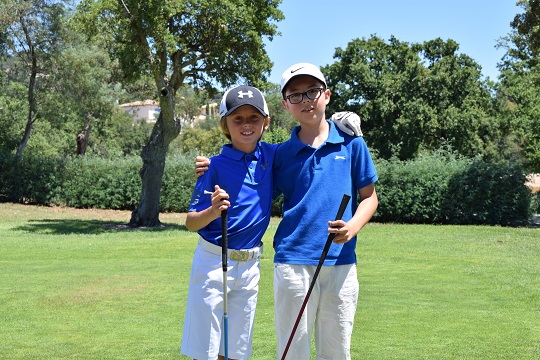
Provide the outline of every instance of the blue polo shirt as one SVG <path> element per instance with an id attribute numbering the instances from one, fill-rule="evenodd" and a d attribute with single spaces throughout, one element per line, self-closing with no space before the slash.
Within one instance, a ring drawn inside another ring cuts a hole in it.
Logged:
<path id="1" fill-rule="evenodd" d="M 328 221 L 334 220 L 344 194 L 350 195 L 351 199 L 342 219 L 346 221 L 351 219 L 357 208 L 358 190 L 377 181 L 377 172 L 363 137 L 352 137 L 342 132 L 329 120 L 330 131 L 327 139 L 319 148 L 314 148 L 301 142 L 297 137 L 300 127 L 294 128 L 290 138 L 277 149 L 274 165 L 274 197 L 284 194 L 283 218 L 279 225 L 274 238 L 275 257 L 273 262 L 280 263 L 310 265 L 317 265 L 328 236 Z M 345 244 L 332 243 L 324 265 L 336 265 L 356 263 L 356 237 Z"/>
<path id="2" fill-rule="evenodd" d="M 229 144 L 223 146 L 221 154 L 211 158 L 211 165 L 206 173 L 197 180 L 191 199 L 189 211 L 201 211 L 211 206 L 211 195 L 204 194 L 204 190 L 214 192 L 214 186 L 218 185 L 228 193 L 231 205 L 228 210 L 228 249 L 248 249 L 259 246 L 264 233 L 268 226 L 271 214 L 272 194 L 272 165 L 277 145 L 259 142 L 254 152 L 249 154 L 235 149 Z M 220 217 L 198 231 L 202 238 L 221 247 L 221 219 Z"/>

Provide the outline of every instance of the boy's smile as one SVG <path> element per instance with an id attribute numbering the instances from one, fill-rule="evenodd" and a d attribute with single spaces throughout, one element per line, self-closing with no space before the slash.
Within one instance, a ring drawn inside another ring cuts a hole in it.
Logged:
<path id="1" fill-rule="evenodd" d="M 226 120 L 228 131 L 231 137 L 233 147 L 244 152 L 249 153 L 255 149 L 257 143 L 268 126 L 268 122 L 264 116 L 257 109 L 250 105 L 245 105 L 240 107 L 228 116 Z"/>

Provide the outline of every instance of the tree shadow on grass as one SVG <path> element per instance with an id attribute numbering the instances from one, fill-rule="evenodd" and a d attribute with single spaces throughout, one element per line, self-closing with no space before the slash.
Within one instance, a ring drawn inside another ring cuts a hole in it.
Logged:
<path id="1" fill-rule="evenodd" d="M 44 219 L 40 220 L 30 220 L 27 224 L 16 227 L 14 230 L 43 234 L 59 235 L 82 234 L 98 234 L 123 231 L 164 231 L 173 229 L 180 230 L 188 230 L 185 226 L 181 225 L 164 223 L 158 227 L 131 227 L 123 222 L 92 220 L 56 219 Z"/>

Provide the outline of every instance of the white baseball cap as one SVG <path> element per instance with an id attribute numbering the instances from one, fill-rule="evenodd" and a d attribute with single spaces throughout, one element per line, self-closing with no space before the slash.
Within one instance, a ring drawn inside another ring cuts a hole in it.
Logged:
<path id="1" fill-rule="evenodd" d="M 308 63 L 297 63 L 288 68 L 283 74 L 281 80 L 281 90 L 282 95 L 287 85 L 294 77 L 302 75 L 308 75 L 313 77 L 322 82 L 326 89 L 327 85 L 324 76 L 318 67 L 312 64 Z"/>
<path id="2" fill-rule="evenodd" d="M 246 85 L 241 85 L 227 90 L 223 96 L 219 109 L 220 117 L 228 116 L 238 108 L 244 105 L 250 105 L 256 108 L 263 116 L 268 117 L 269 115 L 268 107 L 263 95 L 260 90 L 254 87 Z"/>

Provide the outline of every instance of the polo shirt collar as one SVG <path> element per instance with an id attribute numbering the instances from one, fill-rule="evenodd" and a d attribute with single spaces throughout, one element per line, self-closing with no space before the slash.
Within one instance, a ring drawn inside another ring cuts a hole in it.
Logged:
<path id="1" fill-rule="evenodd" d="M 231 159 L 235 160 L 239 160 L 243 158 L 246 154 L 245 152 L 232 148 L 232 144 L 225 144 L 222 148 L 222 155 Z M 259 159 L 260 157 L 261 150 L 260 143 L 257 143 L 256 149 L 251 153 L 256 159 Z"/>
<path id="2" fill-rule="evenodd" d="M 344 138 L 342 134 L 338 131 L 334 123 L 331 121 L 326 120 L 330 127 L 328 138 L 326 140 L 321 147 L 328 143 L 336 144 L 344 142 Z M 291 139 L 291 145 L 292 151 L 296 154 L 304 148 L 309 146 L 300 141 L 298 137 L 298 133 L 302 127 L 296 126 L 292 131 L 290 141 Z"/>

